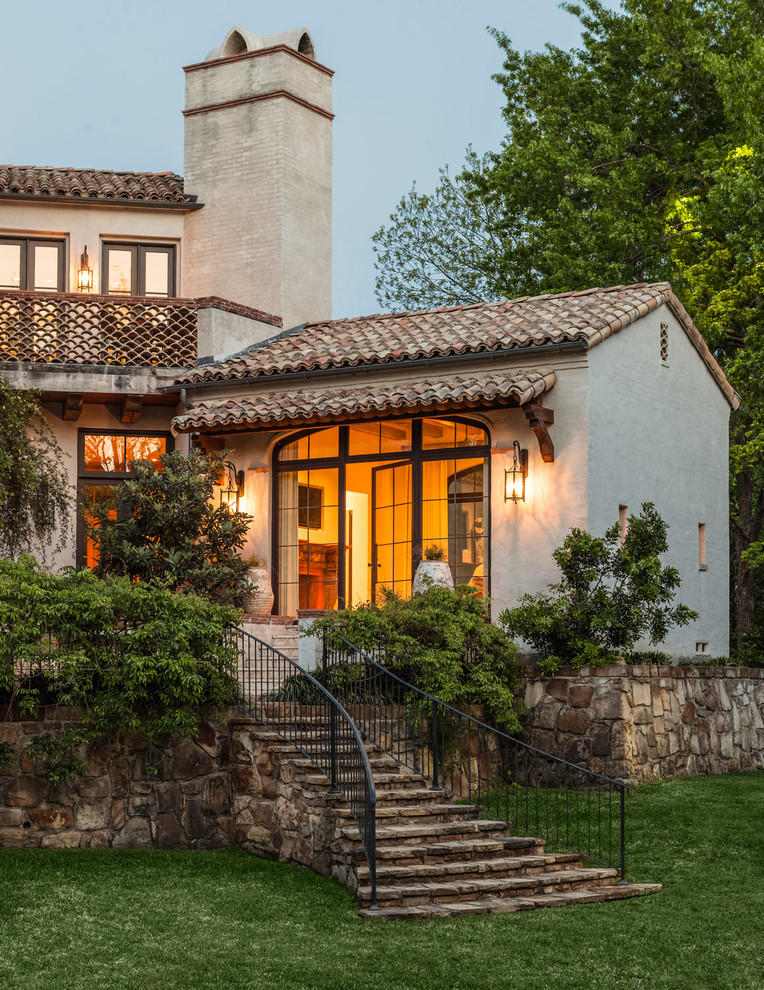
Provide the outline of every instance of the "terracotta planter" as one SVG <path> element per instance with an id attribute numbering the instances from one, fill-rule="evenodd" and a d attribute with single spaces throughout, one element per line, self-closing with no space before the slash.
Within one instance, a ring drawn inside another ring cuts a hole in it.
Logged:
<path id="1" fill-rule="evenodd" d="M 247 571 L 245 577 L 248 587 L 248 595 L 244 608 L 251 616 L 260 618 L 270 616 L 274 601 L 274 595 L 268 572 L 265 567 L 250 567 Z"/>
<path id="2" fill-rule="evenodd" d="M 453 576 L 446 560 L 429 560 L 425 559 L 420 562 L 415 575 L 411 593 L 416 594 L 426 591 L 430 585 L 450 589 L 454 588 Z"/>

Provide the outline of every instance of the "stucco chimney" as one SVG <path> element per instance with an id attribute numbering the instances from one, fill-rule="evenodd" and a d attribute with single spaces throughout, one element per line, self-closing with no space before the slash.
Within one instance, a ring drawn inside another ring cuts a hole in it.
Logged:
<path id="1" fill-rule="evenodd" d="M 185 67 L 186 85 L 184 182 L 186 193 L 197 196 L 204 208 L 187 216 L 183 249 L 183 294 L 190 297 L 219 296 L 282 317 L 284 328 L 331 317 L 332 71 L 317 62 L 311 37 L 305 28 L 261 38 L 236 26 L 203 62 Z"/>

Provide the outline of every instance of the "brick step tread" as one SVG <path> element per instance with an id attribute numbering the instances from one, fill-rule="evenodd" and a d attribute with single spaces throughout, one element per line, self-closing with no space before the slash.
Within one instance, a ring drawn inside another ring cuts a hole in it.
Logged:
<path id="1" fill-rule="evenodd" d="M 401 860 L 405 863 L 435 863 L 455 861 L 464 861 L 470 857 L 475 857 L 479 859 L 495 858 L 504 858 L 510 855 L 543 855 L 544 840 L 527 837 L 504 837 L 500 838 L 476 838 L 461 840 L 403 845 L 380 845 L 377 849 L 377 861 Z M 365 853 L 359 848 L 357 857 L 359 864 L 365 862 Z"/>
<path id="2" fill-rule="evenodd" d="M 598 886 L 611 884 L 618 879 L 618 871 L 610 869 L 572 869 L 506 878 L 485 878 L 465 880 L 452 879 L 447 882 L 430 881 L 407 885 L 377 885 L 377 902 L 393 901 L 402 903 L 419 900 L 423 903 L 430 901 L 440 901 L 463 898 L 467 900 L 494 895 L 501 897 L 521 896 L 525 893 L 545 892 L 542 888 L 561 886 L 570 889 L 587 885 Z M 357 895 L 359 900 L 368 902 L 371 894 L 370 885 L 358 886 Z"/>
<path id="3" fill-rule="evenodd" d="M 482 877 L 516 874 L 545 873 L 554 872 L 561 867 L 569 869 L 581 867 L 581 856 L 574 853 L 517 856 L 484 860 L 467 860 L 447 862 L 446 863 L 377 865 L 377 881 L 410 881 L 415 884 L 420 880 L 425 881 L 442 877 L 446 882 L 449 878 L 472 874 Z M 356 870 L 358 881 L 369 881 L 369 869 L 367 865 L 359 865 Z"/>
<path id="4" fill-rule="evenodd" d="M 405 768 L 401 768 L 402 772 L 397 773 L 391 772 L 374 773 L 374 783 L 378 790 L 388 784 L 398 787 L 404 786 L 408 788 L 422 787 L 423 788 L 429 788 L 429 783 L 428 779 L 421 775 L 413 772 L 406 772 Z"/>
<path id="5" fill-rule="evenodd" d="M 497 833 L 502 837 L 506 837 L 507 827 L 505 822 L 475 819 L 471 821 L 462 820 L 450 822 L 381 826 L 376 829 L 377 847 L 389 840 L 398 840 L 405 845 L 407 841 L 415 841 L 422 838 L 426 838 L 436 842 L 440 836 L 460 837 L 465 836 L 474 836 L 481 833 Z M 360 841 L 356 827 L 341 828 L 341 835 L 347 839 Z"/>
<path id="6" fill-rule="evenodd" d="M 429 816 L 459 816 L 459 820 L 470 820 L 477 817 L 477 810 L 474 806 L 466 805 L 440 804 L 419 804 L 415 805 L 387 805 L 377 806 L 376 817 L 378 821 L 388 818 L 400 817 L 405 818 L 423 818 Z M 352 817 L 352 812 L 349 807 L 345 809 L 339 809 L 337 813 L 339 817 Z"/>
<path id="7" fill-rule="evenodd" d="M 405 907 L 391 907 L 374 910 L 365 907 L 359 911 L 360 916 L 376 920 L 401 920 L 495 913 L 505 913 L 579 904 L 613 901 L 657 893 L 661 888 L 661 884 L 628 884 L 610 887 L 584 888 L 552 894 L 539 894 L 514 898 L 488 898 L 474 901 L 437 903 Z"/>

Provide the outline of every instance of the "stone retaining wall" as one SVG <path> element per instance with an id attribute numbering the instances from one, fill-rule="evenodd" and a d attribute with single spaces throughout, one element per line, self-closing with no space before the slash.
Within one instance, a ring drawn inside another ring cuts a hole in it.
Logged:
<path id="1" fill-rule="evenodd" d="M 524 668 L 526 714 L 523 719 L 526 732 L 523 738 L 538 748 L 610 776 L 636 783 L 681 775 L 733 772 L 764 768 L 764 669 L 709 667 L 674 667 L 613 665 L 601 668 L 563 669 L 553 677 L 541 676 L 535 667 Z"/>
<path id="2" fill-rule="evenodd" d="M 262 740 L 262 727 L 252 720 L 236 716 L 224 724 L 201 723 L 197 740 L 186 739 L 165 749 L 152 749 L 136 734 L 125 734 L 118 742 L 89 744 L 78 753 L 85 766 L 85 776 L 57 784 L 48 782 L 24 750 L 33 738 L 77 721 L 77 710 L 59 712 L 40 721 L 0 722 L 0 743 L 11 743 L 14 763 L 0 768 L 0 848 L 68 848 L 83 847 L 212 849 L 238 846 L 262 856 L 293 862 L 327 875 L 343 870 L 343 859 L 331 850 L 335 836 L 334 808 L 338 799 L 309 789 L 295 779 L 295 771 L 272 740 Z"/>

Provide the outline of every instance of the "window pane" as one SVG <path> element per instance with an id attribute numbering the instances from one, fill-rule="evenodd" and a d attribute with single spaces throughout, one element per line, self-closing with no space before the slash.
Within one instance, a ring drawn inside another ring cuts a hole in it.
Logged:
<path id="1" fill-rule="evenodd" d="M 55 246 L 34 245 L 34 290 L 55 291 L 59 289 L 58 279 L 59 259 L 60 248 Z"/>
<path id="2" fill-rule="evenodd" d="M 312 459 L 334 457 L 338 456 L 339 448 L 339 428 L 332 428 L 305 436 L 285 446 L 279 454 L 279 459 L 283 461 L 302 459 Z"/>
<path id="3" fill-rule="evenodd" d="M 349 427 L 349 455 L 394 453 L 411 450 L 411 421 L 393 421 L 380 423 L 358 424 Z"/>
<path id="4" fill-rule="evenodd" d="M 165 251 L 155 251 L 145 250 L 145 295 L 169 296 L 169 269 L 170 255 Z"/>
<path id="5" fill-rule="evenodd" d="M 84 441 L 84 471 L 105 472 L 125 472 L 125 437 L 121 435 L 86 435 Z"/>
<path id="6" fill-rule="evenodd" d="M 108 519 L 117 519 L 118 485 L 83 485 L 83 501 L 86 532 L 85 563 L 87 567 L 92 568 L 96 566 L 99 558 L 98 547 L 91 537 L 89 529 L 95 520 L 94 511 L 97 506 L 100 511 L 106 510 Z"/>
<path id="7" fill-rule="evenodd" d="M 446 447 L 461 447 L 488 444 L 489 440 L 487 432 L 479 427 L 453 421 L 436 419 L 424 419 L 423 424 L 423 449 L 434 449 Z"/>
<path id="8" fill-rule="evenodd" d="M 20 279 L 21 273 L 21 246 L 17 244 L 6 244 L 0 243 L 0 288 L 20 289 L 21 285 Z"/>
<path id="9" fill-rule="evenodd" d="M 133 252 L 129 250 L 108 249 L 107 253 L 108 281 L 108 293 L 131 294 L 133 290 L 132 273 L 132 262 Z"/>
<path id="10" fill-rule="evenodd" d="M 166 439 L 162 437 L 127 437 L 126 442 L 126 456 L 125 460 L 129 471 L 131 462 L 138 460 L 147 460 L 156 465 L 159 465 L 159 455 L 166 453 Z"/>

